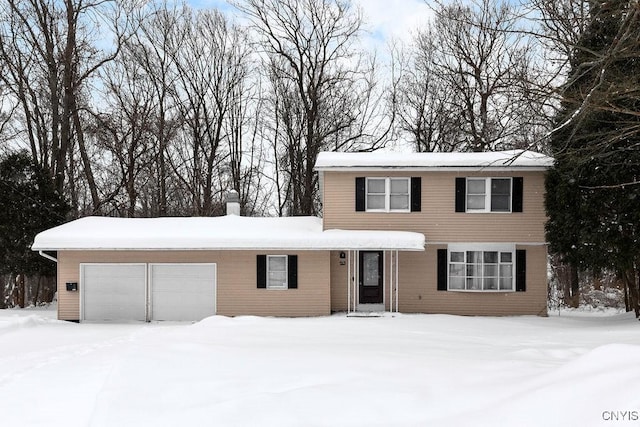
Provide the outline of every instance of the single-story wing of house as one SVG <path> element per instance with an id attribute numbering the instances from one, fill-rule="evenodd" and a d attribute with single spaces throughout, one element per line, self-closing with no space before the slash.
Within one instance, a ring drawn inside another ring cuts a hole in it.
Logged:
<path id="1" fill-rule="evenodd" d="M 216 314 L 224 315 L 305 316 L 327 315 L 331 313 L 331 254 L 335 253 L 344 267 L 351 268 L 356 276 L 357 260 L 355 254 L 361 251 L 382 251 L 391 257 L 401 251 L 424 251 L 425 239 L 424 234 L 404 231 L 348 230 L 323 230 L 321 218 L 312 217 L 245 217 L 232 214 L 220 217 L 129 218 L 85 217 L 45 231 L 37 235 L 31 248 L 57 262 L 59 319 L 74 321 L 111 321 L 198 320 Z M 398 265 L 388 263 L 391 270 Z"/>

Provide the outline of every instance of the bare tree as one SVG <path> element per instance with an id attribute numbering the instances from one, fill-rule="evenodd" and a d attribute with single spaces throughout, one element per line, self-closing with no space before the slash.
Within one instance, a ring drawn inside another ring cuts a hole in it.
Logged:
<path id="1" fill-rule="evenodd" d="M 247 62 L 248 48 L 244 33 L 232 24 L 219 11 L 193 11 L 186 8 L 173 39 L 181 42 L 180 49 L 173 49 L 175 65 L 177 72 L 175 103 L 179 112 L 182 128 L 178 139 L 172 148 L 170 159 L 174 172 L 184 188 L 190 193 L 192 213 L 198 215 L 222 214 L 225 181 L 221 173 L 228 160 L 229 121 L 232 110 L 239 107 L 242 101 L 238 97 L 245 96 L 240 87 L 246 80 L 249 71 Z"/>
<path id="2" fill-rule="evenodd" d="M 95 129 L 96 144 L 109 153 L 113 171 L 110 181 L 114 187 L 112 191 L 114 195 L 113 199 L 118 215 L 130 217 L 138 216 L 139 206 L 139 195 L 142 188 L 147 185 L 155 159 L 153 153 L 154 141 L 151 130 L 156 117 L 157 105 L 152 82 L 144 77 L 144 71 L 138 62 L 131 58 L 132 52 L 126 49 L 116 60 L 104 67 L 103 71 L 107 106 L 106 110 L 95 115 L 96 124 Z"/>
<path id="3" fill-rule="evenodd" d="M 317 154 L 323 150 L 369 150 L 382 145 L 390 129 L 388 124 L 371 131 L 371 119 L 378 114 L 380 92 L 376 92 L 375 70 L 372 63 L 353 47 L 361 28 L 361 14 L 351 9 L 348 2 L 328 0 L 248 0 L 236 3 L 237 7 L 246 14 L 258 38 L 258 44 L 264 57 L 267 80 L 271 86 L 268 110 L 271 114 L 266 128 L 269 133 L 268 139 L 274 143 L 275 166 L 280 169 L 275 176 L 285 181 L 275 183 L 279 193 L 281 214 L 314 214 L 318 213 L 317 180 L 313 167 Z"/>
<path id="4" fill-rule="evenodd" d="M 531 41 L 519 28 L 519 16 L 511 3 L 480 0 L 464 3 L 457 0 L 446 5 L 438 3 L 434 10 L 436 15 L 430 27 L 417 35 L 417 47 L 423 57 L 432 59 L 433 66 L 431 72 L 439 82 L 442 91 L 447 94 L 445 110 L 459 119 L 464 138 L 458 149 L 476 151 L 481 151 L 529 145 L 530 141 L 523 137 L 539 131 L 544 125 L 540 112 L 546 97 L 537 91 L 536 75 L 532 71 L 535 67 Z"/>
<path id="5" fill-rule="evenodd" d="M 550 65 L 555 65 L 558 70 L 564 70 L 578 43 L 589 21 L 589 0 L 530 0 L 528 6 L 534 13 L 531 19 L 536 25 L 537 30 L 533 33 L 552 55 L 545 58 L 549 61 Z"/>
<path id="6" fill-rule="evenodd" d="M 395 107 L 397 112 L 397 118 L 396 125 L 401 135 L 410 141 L 417 152 L 445 152 L 454 150 L 461 145 L 464 139 L 460 114 L 451 108 L 452 100 L 452 94 L 446 90 L 444 84 L 434 70 L 433 60 L 437 48 L 430 35 L 432 30 L 428 27 L 413 40 L 415 44 L 409 49 L 396 45 L 392 46 L 392 65 L 394 72 L 394 77 L 397 81 L 397 87 Z"/>
<path id="7" fill-rule="evenodd" d="M 121 15 L 122 9 L 111 2 L 76 0 L 55 1 L 45 0 L 4 0 L 0 5 L 0 13 L 3 24 L 0 28 L 0 60 L 5 71 L 0 77 L 20 107 L 20 114 L 15 117 L 16 140 L 27 143 L 35 162 L 48 170 L 54 179 L 58 192 L 62 194 L 69 189 L 73 196 L 75 192 L 75 182 L 69 179 L 75 150 L 79 153 L 82 164 L 81 170 L 88 185 L 94 206 L 99 205 L 98 193 L 84 142 L 82 120 L 79 113 L 83 106 L 82 92 L 97 70 L 116 56 L 125 31 L 121 26 L 126 24 Z M 116 25 L 107 30 L 114 35 L 113 49 L 106 50 L 95 47 L 97 33 L 108 21 Z M 77 213 L 77 197 L 71 197 L 74 209 Z M 107 14 L 114 14 L 113 19 L 106 20 Z"/>
<path id="8" fill-rule="evenodd" d="M 236 190 L 240 197 L 241 212 L 246 215 L 259 215 L 265 213 L 269 204 L 271 192 L 269 187 L 262 184 L 265 182 L 263 169 L 265 165 L 265 150 L 258 134 L 263 102 L 263 98 L 260 93 L 261 88 L 259 79 L 249 79 L 248 74 L 233 88 L 232 99 L 234 100 L 228 114 L 227 124 L 228 166 L 229 184 L 225 187 Z M 244 50 L 247 45 L 238 47 Z M 245 66 L 250 66 L 249 62 Z"/>
<path id="9" fill-rule="evenodd" d="M 162 216 L 172 213 L 180 213 L 175 209 L 175 203 L 170 194 L 176 195 L 172 188 L 173 184 L 167 157 L 169 147 L 176 136 L 181 124 L 176 104 L 176 93 L 178 82 L 178 72 L 175 62 L 177 51 L 182 47 L 182 41 L 175 38 L 178 34 L 177 28 L 184 17 L 185 8 L 165 3 L 153 3 L 151 13 L 140 13 L 136 16 L 139 29 L 126 46 L 132 50 L 144 76 L 152 86 L 157 106 L 155 119 L 149 131 L 153 134 L 156 166 L 152 172 L 154 176 L 147 188 L 143 189 L 145 196 L 143 202 L 149 215 Z"/>

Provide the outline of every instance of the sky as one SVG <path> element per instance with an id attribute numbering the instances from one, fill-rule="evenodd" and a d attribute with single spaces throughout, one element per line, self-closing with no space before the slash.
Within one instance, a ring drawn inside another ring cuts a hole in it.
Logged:
<path id="1" fill-rule="evenodd" d="M 425 0 L 351 0 L 354 6 L 359 7 L 362 11 L 365 24 L 365 33 L 362 40 L 365 46 L 369 45 L 380 51 L 385 49 L 387 44 L 394 39 L 405 41 L 409 41 L 415 29 L 424 24 L 432 14 Z M 226 0 L 188 0 L 193 7 L 208 8 L 215 8 L 233 14 L 233 9 Z"/>

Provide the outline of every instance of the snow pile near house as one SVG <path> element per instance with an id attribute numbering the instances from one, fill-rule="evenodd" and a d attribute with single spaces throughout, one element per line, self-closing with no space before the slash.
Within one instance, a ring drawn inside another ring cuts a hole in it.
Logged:
<path id="1" fill-rule="evenodd" d="M 420 233 L 397 231 L 382 231 L 322 230 L 322 219 L 315 217 L 247 217 L 229 215 L 218 217 L 117 218 L 103 217 L 85 217 L 42 232 L 36 235 L 32 250 L 96 250 L 103 249 L 126 250 L 209 250 L 278 249 L 321 250 L 378 249 L 424 250 L 425 236 Z"/>
<path id="2" fill-rule="evenodd" d="M 612 425 L 610 420 L 640 413 L 640 340 L 637 322 L 628 314 L 606 317 L 525 317 L 481 318 L 434 315 L 404 315 L 376 318 L 348 318 L 343 315 L 319 318 L 283 319 L 248 317 L 212 317 L 195 324 L 76 324 L 44 320 L 24 329 L 20 319 L 0 309 L 0 321 L 14 333 L 0 334 L 0 403 L 3 425 L 38 426 L 181 426 L 211 425 L 232 426 L 419 426 L 523 426 Z"/>
<path id="3" fill-rule="evenodd" d="M 475 152 L 463 153 L 456 152 L 452 153 L 399 153 L 379 152 L 361 153 L 323 152 L 319 153 L 315 166 L 315 170 L 324 170 L 334 168 L 395 168 L 399 167 L 412 168 L 507 168 L 547 168 L 553 165 L 553 158 L 537 152 L 521 150 L 500 151 L 476 153 Z"/>

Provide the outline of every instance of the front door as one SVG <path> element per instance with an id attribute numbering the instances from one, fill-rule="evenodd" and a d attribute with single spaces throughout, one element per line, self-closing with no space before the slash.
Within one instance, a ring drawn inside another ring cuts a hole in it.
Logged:
<path id="1" fill-rule="evenodd" d="M 379 304 L 383 303 L 383 251 L 359 251 L 359 276 L 360 280 L 359 287 L 359 304 Z"/>

